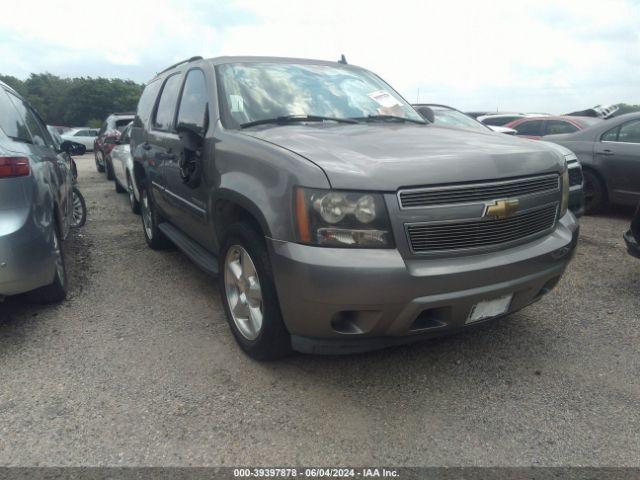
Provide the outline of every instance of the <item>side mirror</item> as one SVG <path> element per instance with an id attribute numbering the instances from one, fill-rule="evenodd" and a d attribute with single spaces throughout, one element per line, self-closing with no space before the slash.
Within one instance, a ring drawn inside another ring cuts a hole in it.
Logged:
<path id="1" fill-rule="evenodd" d="M 82 144 L 73 141 L 65 140 L 60 144 L 60 150 L 67 153 L 72 156 L 82 155 L 86 153 L 86 147 Z"/>
<path id="2" fill-rule="evenodd" d="M 427 122 L 434 123 L 435 117 L 433 110 L 429 107 L 425 106 L 419 106 L 414 108 Z"/>
<path id="3" fill-rule="evenodd" d="M 186 150 L 199 151 L 202 147 L 204 139 L 204 133 L 202 128 L 192 124 L 181 123 L 176 126 L 176 130 L 183 145 Z"/>

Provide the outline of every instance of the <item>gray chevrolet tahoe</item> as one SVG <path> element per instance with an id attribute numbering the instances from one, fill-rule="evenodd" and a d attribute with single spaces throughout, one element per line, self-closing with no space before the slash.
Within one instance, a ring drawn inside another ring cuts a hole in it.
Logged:
<path id="1" fill-rule="evenodd" d="M 131 135 L 135 180 L 140 189 L 143 232 L 149 246 L 157 250 L 173 242 L 201 268 L 217 277 L 229 325 L 240 346 L 255 359 L 275 358 L 294 350 L 311 353 L 350 353 L 419 340 L 469 327 L 516 311 L 539 299 L 559 282 L 576 246 L 579 225 L 567 207 L 569 190 L 565 156 L 550 146 L 490 132 L 455 130 L 428 123 L 389 85 L 368 70 L 342 63 L 281 58 L 229 57 L 206 59 L 194 57 L 162 71 L 148 83 L 140 100 Z"/>

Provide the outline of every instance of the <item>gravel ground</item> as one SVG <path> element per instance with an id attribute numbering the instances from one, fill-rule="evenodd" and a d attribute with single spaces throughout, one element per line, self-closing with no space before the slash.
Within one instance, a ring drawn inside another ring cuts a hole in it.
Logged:
<path id="1" fill-rule="evenodd" d="M 578 254 L 558 288 L 540 302 L 512 316 L 469 333 L 410 346 L 349 357 L 294 356 L 268 365 L 254 362 L 241 353 L 228 330 L 215 283 L 178 251 L 154 252 L 145 246 L 139 218 L 129 211 L 126 195 L 116 195 L 113 183 L 96 173 L 91 155 L 78 159 L 80 186 L 88 201 L 88 224 L 67 241 L 66 249 L 72 286 L 68 301 L 58 306 L 36 307 L 15 296 L 0 306 L 0 464 L 7 465 L 311 465 L 581 465 L 640 466 L 640 317 L 640 262 L 626 255 L 621 235 L 629 224 L 630 211 L 583 219 Z"/>

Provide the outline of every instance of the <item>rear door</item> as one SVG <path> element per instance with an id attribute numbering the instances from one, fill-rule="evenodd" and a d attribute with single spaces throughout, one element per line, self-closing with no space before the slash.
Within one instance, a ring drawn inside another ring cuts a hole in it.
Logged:
<path id="1" fill-rule="evenodd" d="M 182 73 L 178 72 L 167 77 L 164 82 L 161 91 L 152 119 L 147 139 L 147 152 L 149 181 L 153 192 L 153 197 L 156 203 L 168 218 L 172 220 L 180 214 L 180 210 L 177 204 L 177 200 L 167 193 L 166 165 L 176 159 L 181 143 L 177 134 L 174 129 L 174 124 L 177 102 L 180 91 Z"/>
<path id="2" fill-rule="evenodd" d="M 594 153 L 599 159 L 606 170 L 609 181 L 609 187 L 616 198 L 612 199 L 620 203 L 635 204 L 640 198 L 640 119 L 636 119 L 627 122 L 604 133 L 594 147 Z"/>
<path id="3" fill-rule="evenodd" d="M 130 134 L 131 126 L 126 127 L 118 141 L 118 143 L 111 153 L 112 162 L 115 176 L 118 183 L 125 188 L 127 187 L 126 178 L 126 166 L 125 164 L 128 158 L 130 151 Z"/>

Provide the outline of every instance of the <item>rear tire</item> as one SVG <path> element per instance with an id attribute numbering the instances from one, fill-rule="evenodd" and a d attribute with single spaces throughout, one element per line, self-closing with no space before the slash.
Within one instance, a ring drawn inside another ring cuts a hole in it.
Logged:
<path id="1" fill-rule="evenodd" d="M 219 253 L 219 278 L 218 282 L 228 323 L 239 346 L 251 357 L 258 360 L 272 360 L 283 357 L 291 353 L 291 337 L 283 321 L 266 245 L 263 237 L 249 223 L 235 223 L 228 228 Z"/>
<path id="2" fill-rule="evenodd" d="M 160 218 L 157 212 L 153 199 L 153 197 L 149 192 L 148 188 L 141 189 L 141 215 L 144 237 L 149 247 L 155 250 L 160 250 L 165 249 L 171 246 L 170 240 L 159 230 L 158 226 L 160 222 Z"/>
<path id="3" fill-rule="evenodd" d="M 585 214 L 595 214 L 600 213 L 605 210 L 608 204 L 608 199 L 606 187 L 601 178 L 594 172 L 588 169 L 583 169 L 584 184 L 585 206 Z"/>
<path id="4" fill-rule="evenodd" d="M 104 161 L 106 176 L 107 180 L 114 180 L 115 178 L 113 168 L 110 157 L 108 156 L 104 156 Z"/>
<path id="5" fill-rule="evenodd" d="M 31 302 L 41 304 L 47 304 L 61 302 L 66 298 L 68 285 L 67 284 L 67 275 L 63 247 L 58 230 L 57 225 L 54 229 L 54 252 L 56 267 L 53 282 L 50 284 L 28 293 L 28 297 Z"/>
<path id="6" fill-rule="evenodd" d="M 104 161 L 104 157 L 101 151 L 96 151 L 94 156 L 95 160 L 96 168 L 99 173 L 101 173 L 105 172 Z"/>
<path id="7" fill-rule="evenodd" d="M 132 181 L 131 177 L 127 171 L 127 190 L 131 209 L 134 214 L 140 214 L 140 202 L 136 199 Z"/>

